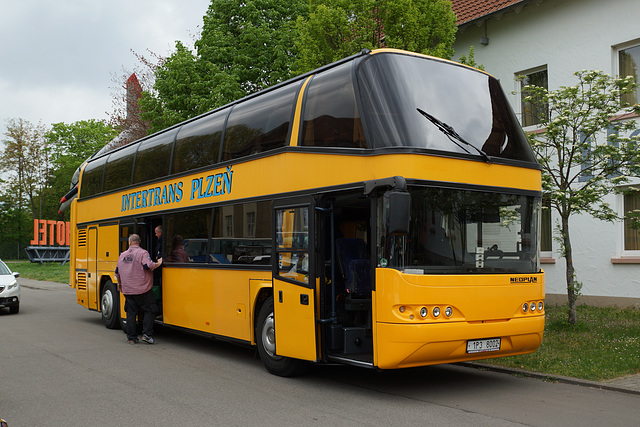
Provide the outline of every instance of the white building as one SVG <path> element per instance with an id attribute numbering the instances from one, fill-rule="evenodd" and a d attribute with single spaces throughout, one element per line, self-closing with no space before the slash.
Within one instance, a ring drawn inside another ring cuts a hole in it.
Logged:
<path id="1" fill-rule="evenodd" d="M 519 93 L 520 84 L 514 77 L 525 74 L 533 84 L 544 85 L 550 90 L 577 83 L 572 73 L 585 69 L 601 70 L 613 75 L 630 75 L 640 69 L 640 1 L 636 0 L 485 0 L 452 0 L 453 8 L 457 15 L 459 29 L 455 46 L 456 58 L 469 54 L 469 46 L 475 46 L 475 62 L 484 66 L 485 70 L 499 79 L 526 131 L 537 129 L 535 125 L 529 126 L 530 119 L 522 115 L 523 109 Z M 570 227 L 577 279 L 584 284 L 578 302 L 599 305 L 640 306 L 640 243 L 637 232 L 629 231 L 621 222 L 607 223 L 588 216 L 571 216 Z M 543 254 L 543 267 L 546 273 L 547 302 L 566 303 L 565 259 L 560 256 L 558 242 L 546 240 Z M 625 209 L 640 208 L 640 196 L 637 201 L 613 194 L 608 196 L 608 201 L 621 215 Z M 553 211 L 551 221 L 554 226 L 560 219 Z M 640 178 L 632 182 L 640 187 Z M 640 94 L 636 94 L 636 102 L 640 102 Z"/>

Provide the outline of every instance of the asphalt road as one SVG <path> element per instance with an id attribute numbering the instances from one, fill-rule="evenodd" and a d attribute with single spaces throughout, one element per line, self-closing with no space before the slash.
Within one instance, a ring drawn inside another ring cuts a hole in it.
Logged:
<path id="1" fill-rule="evenodd" d="M 74 291 L 61 284 L 20 279 L 22 286 L 22 303 L 20 313 L 12 316 L 6 309 L 0 310 L 0 416 L 10 427 L 25 426 L 166 425 L 195 426 L 221 425 L 230 426 L 409 426 L 424 425 L 447 426 L 501 426 L 524 425 L 547 426 L 640 425 L 640 396 L 561 383 L 556 383 L 451 365 L 382 372 L 342 366 L 317 367 L 305 376 L 286 379 L 267 374 L 253 350 L 165 328 L 156 331 L 157 345 L 128 345 L 122 331 L 105 329 L 98 313 L 87 311 L 76 304 Z"/>

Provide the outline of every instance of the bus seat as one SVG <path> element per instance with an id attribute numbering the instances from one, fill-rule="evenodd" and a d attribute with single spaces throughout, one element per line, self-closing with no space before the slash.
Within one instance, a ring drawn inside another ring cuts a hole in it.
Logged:
<path id="1" fill-rule="evenodd" d="M 340 268 L 345 281 L 345 287 L 347 292 L 353 296 L 368 296 L 371 290 L 370 273 L 370 262 L 366 248 L 365 242 L 361 239 L 351 238 L 340 238 L 336 240 L 336 250 Z"/>

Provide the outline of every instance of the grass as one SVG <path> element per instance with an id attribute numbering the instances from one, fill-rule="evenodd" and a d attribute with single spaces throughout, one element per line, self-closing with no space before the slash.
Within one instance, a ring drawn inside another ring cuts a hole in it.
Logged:
<path id="1" fill-rule="evenodd" d="M 483 360 L 481 362 L 493 365 L 516 368 L 543 373 L 597 381 L 621 377 L 626 375 L 640 373 L 640 309 L 622 309 L 607 307 L 596 307 L 581 305 L 578 309 L 578 322 L 574 326 L 567 323 L 567 306 L 547 306 L 545 330 L 542 345 L 535 353 L 525 355 Z M 13 271 L 18 271 L 23 277 L 32 279 L 68 283 L 69 266 L 58 263 L 34 264 L 27 262 L 6 262 Z"/>
<path id="2" fill-rule="evenodd" d="M 27 261 L 4 261 L 11 270 L 11 271 L 20 273 L 20 277 L 38 280 L 43 280 L 69 284 L 69 264 L 61 265 L 61 263 L 46 263 L 42 264 L 36 263 L 31 263 Z"/>
<path id="3" fill-rule="evenodd" d="M 581 305 L 578 309 L 578 321 L 574 326 L 567 322 L 567 306 L 547 306 L 545 331 L 541 347 L 532 354 L 494 359 L 482 360 L 483 363 L 544 373 L 597 381 L 621 377 L 627 375 L 640 373 L 640 310 L 631 308 L 623 309 L 608 307 L 596 307 Z"/>

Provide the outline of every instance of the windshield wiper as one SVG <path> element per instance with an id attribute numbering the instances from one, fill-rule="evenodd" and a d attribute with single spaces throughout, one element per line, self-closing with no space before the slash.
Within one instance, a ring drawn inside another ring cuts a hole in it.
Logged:
<path id="1" fill-rule="evenodd" d="M 483 151 L 477 147 L 473 145 L 467 141 L 462 137 L 449 125 L 441 121 L 440 120 L 419 108 L 416 110 L 431 122 L 455 144 L 469 154 L 471 154 L 467 149 L 460 144 L 461 143 L 471 147 L 477 151 L 483 158 L 487 164 L 491 164 L 492 162 L 489 156 Z"/>

